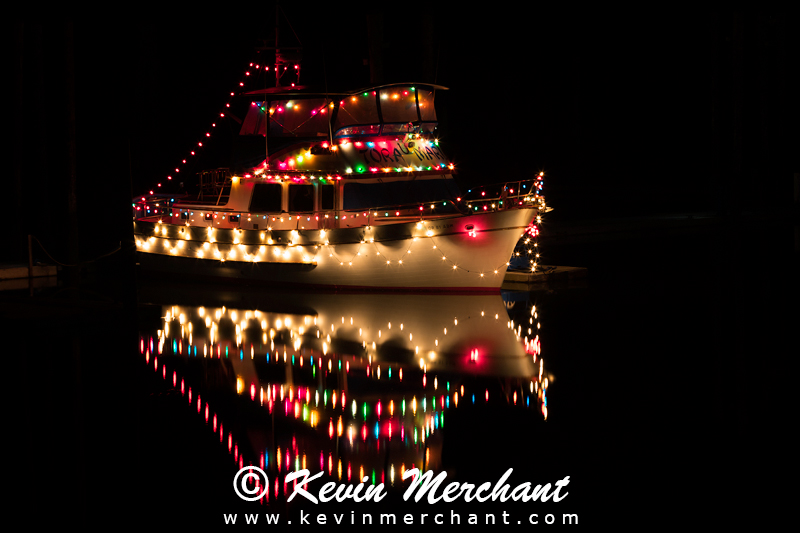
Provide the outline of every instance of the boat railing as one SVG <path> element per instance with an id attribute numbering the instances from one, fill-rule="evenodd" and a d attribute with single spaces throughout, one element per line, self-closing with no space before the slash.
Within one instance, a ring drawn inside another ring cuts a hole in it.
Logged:
<path id="1" fill-rule="evenodd" d="M 184 201 L 174 207 L 170 201 L 150 202 L 140 202 L 134 205 L 133 219 L 180 216 L 174 211 L 185 212 L 188 219 L 189 209 L 225 217 L 238 227 L 242 227 L 242 223 L 256 221 L 261 217 L 276 219 L 316 220 L 320 229 L 333 228 L 342 221 L 356 217 L 366 225 L 393 223 L 403 220 L 422 220 L 460 214 L 506 210 L 537 206 L 540 196 L 517 192 L 522 182 L 514 182 L 515 187 L 509 187 L 507 193 L 485 194 L 472 198 L 466 197 L 455 200 L 443 200 L 421 203 L 397 205 L 366 209 L 331 209 L 299 212 L 257 213 L 232 209 L 207 203 Z"/>
<path id="2" fill-rule="evenodd" d="M 255 214 L 251 211 L 241 211 L 207 203 L 195 203 L 181 199 L 179 208 L 188 208 L 188 204 L 193 204 L 191 208 L 210 213 L 216 213 L 227 218 L 237 217 L 229 223 L 240 227 L 243 222 L 252 221 L 250 217 L 289 218 L 315 220 L 322 229 L 333 228 L 350 218 L 357 218 L 366 225 L 379 224 L 409 220 L 421 220 L 451 215 L 455 212 L 462 214 L 536 207 L 543 207 L 542 184 L 541 175 L 533 179 L 486 185 L 471 188 L 462 197 L 362 209 L 324 209 L 315 211 L 268 213 Z M 134 219 L 153 217 L 172 216 L 174 199 L 154 197 L 134 203 Z"/>
<path id="3" fill-rule="evenodd" d="M 187 200 L 187 194 L 165 194 L 163 193 L 153 194 L 151 190 L 151 194 L 142 196 L 134 197 L 132 204 L 132 212 L 134 220 L 155 216 L 164 216 L 169 214 L 172 208 L 172 204 L 178 201 L 183 202 Z"/>
<path id="4" fill-rule="evenodd" d="M 365 209 L 327 209 L 312 211 L 284 211 L 267 213 L 237 210 L 206 203 L 183 201 L 174 205 L 170 202 L 148 203 L 142 201 L 134 205 L 134 220 L 151 218 L 158 219 L 176 217 L 187 219 L 194 210 L 214 217 L 206 220 L 215 220 L 219 215 L 232 223 L 243 230 L 242 223 L 256 222 L 263 217 L 274 220 L 288 221 L 305 219 L 317 221 L 319 229 L 329 229 L 337 226 L 337 222 L 353 219 L 357 219 L 366 225 L 379 224 L 390 222 L 394 223 L 403 220 L 415 220 L 436 218 L 457 213 L 466 214 L 466 208 L 453 200 L 440 200 L 430 202 L 389 206 Z"/>
<path id="5" fill-rule="evenodd" d="M 537 206 L 543 199 L 541 194 L 542 186 L 542 176 L 540 175 L 533 179 L 485 185 L 469 189 L 463 199 L 469 212 L 486 211 L 493 211 Z"/>
<path id="6" fill-rule="evenodd" d="M 219 206 L 225 189 L 230 187 L 232 174 L 230 168 L 218 168 L 216 169 L 206 170 L 198 173 L 199 181 L 199 189 L 198 200 L 204 200 L 207 198 L 216 201 Z"/>

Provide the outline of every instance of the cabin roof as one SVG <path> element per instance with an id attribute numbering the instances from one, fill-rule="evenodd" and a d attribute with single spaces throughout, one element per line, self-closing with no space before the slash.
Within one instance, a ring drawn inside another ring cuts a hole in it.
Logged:
<path id="1" fill-rule="evenodd" d="M 241 93 L 237 96 L 257 96 L 262 95 L 271 97 L 271 99 L 279 99 L 283 97 L 294 99 L 306 98 L 335 97 L 339 98 L 370 91 L 384 88 L 395 87 L 416 86 L 448 91 L 448 87 L 427 83 L 423 83 L 405 82 L 379 85 L 366 87 L 360 89 L 344 92 L 331 92 L 307 91 L 309 86 L 298 86 L 294 88 L 286 87 L 281 87 L 262 89 Z"/>

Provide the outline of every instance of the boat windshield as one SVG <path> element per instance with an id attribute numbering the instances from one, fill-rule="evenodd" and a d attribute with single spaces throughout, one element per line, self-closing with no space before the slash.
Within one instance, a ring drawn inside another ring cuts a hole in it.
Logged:
<path id="1" fill-rule="evenodd" d="M 269 138 L 314 138 L 328 136 L 331 116 L 335 117 L 331 126 L 336 137 L 391 134 L 413 132 L 432 132 L 437 121 L 434 105 L 434 89 L 409 85 L 398 85 L 371 89 L 342 98 L 338 97 L 338 107 L 329 97 L 268 100 L 257 102 L 252 102 L 242 123 L 240 135 L 264 135 L 267 116 L 269 116 Z"/>
<path id="2" fill-rule="evenodd" d="M 385 87 L 353 95 L 340 101 L 333 129 L 337 137 L 359 135 L 374 135 L 414 131 L 412 123 L 418 125 L 421 131 L 432 131 L 436 124 L 436 115 L 433 103 L 433 90 L 410 86 L 401 86 Z"/>

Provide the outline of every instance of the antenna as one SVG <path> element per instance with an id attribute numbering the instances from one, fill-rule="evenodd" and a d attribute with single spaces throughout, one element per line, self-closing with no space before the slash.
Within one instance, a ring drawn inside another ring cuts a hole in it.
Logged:
<path id="1" fill-rule="evenodd" d="M 282 71 L 285 70 L 287 65 L 293 65 L 297 75 L 296 82 L 292 85 L 299 85 L 300 63 L 302 59 L 302 44 L 284 12 L 284 16 L 297 41 L 298 46 L 280 46 L 280 31 L 279 27 L 280 15 L 283 10 L 278 3 L 276 3 L 275 18 L 275 35 L 274 46 L 267 46 L 267 39 L 263 40 L 264 46 L 258 47 L 259 51 L 264 50 L 266 51 L 271 50 L 275 52 L 275 88 L 281 88 L 281 81 Z"/>
<path id="2" fill-rule="evenodd" d="M 258 50 L 273 50 L 275 53 L 275 89 L 281 88 L 281 78 L 288 65 L 294 66 L 296 77 L 296 82 L 291 85 L 299 85 L 300 66 L 300 62 L 302 58 L 302 45 L 288 18 L 282 9 L 279 2 L 276 2 L 275 17 L 275 37 L 274 46 L 266 46 L 267 40 L 264 40 L 264 46 L 258 48 Z M 287 47 L 280 45 L 280 32 L 279 27 L 280 15 L 282 12 L 299 45 Z M 268 139 L 270 116 L 267 104 L 267 99 L 266 75 L 265 78 L 265 94 L 264 98 L 265 110 L 265 136 L 266 168 L 269 169 L 269 152 Z"/>
<path id="3" fill-rule="evenodd" d="M 299 85 L 300 63 L 302 56 L 302 45 L 288 18 L 280 6 L 279 2 L 276 2 L 275 21 L 275 43 L 274 47 L 266 47 L 263 49 L 271 49 L 275 50 L 275 60 L 276 88 L 281 87 L 281 78 L 288 65 L 293 65 L 296 72 L 296 84 Z M 290 47 L 281 47 L 279 42 L 280 34 L 279 27 L 280 13 L 283 12 L 284 16 L 298 43 L 298 46 Z"/>

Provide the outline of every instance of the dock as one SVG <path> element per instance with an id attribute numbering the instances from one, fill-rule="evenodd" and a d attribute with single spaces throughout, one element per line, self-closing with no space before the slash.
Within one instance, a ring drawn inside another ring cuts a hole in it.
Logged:
<path id="1" fill-rule="evenodd" d="M 39 288 L 56 286 L 58 269 L 55 265 L 34 265 L 29 269 L 29 265 L 15 264 L 0 264 L 0 291 L 5 290 L 16 290 L 28 288 Z"/>

